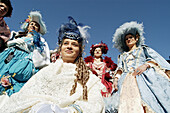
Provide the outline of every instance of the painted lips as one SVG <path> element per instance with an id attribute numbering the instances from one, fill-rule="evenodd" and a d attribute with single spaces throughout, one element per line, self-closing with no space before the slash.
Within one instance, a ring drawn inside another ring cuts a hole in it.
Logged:
<path id="1" fill-rule="evenodd" d="M 65 52 L 69 54 L 73 53 L 73 51 L 71 50 L 66 50 Z"/>

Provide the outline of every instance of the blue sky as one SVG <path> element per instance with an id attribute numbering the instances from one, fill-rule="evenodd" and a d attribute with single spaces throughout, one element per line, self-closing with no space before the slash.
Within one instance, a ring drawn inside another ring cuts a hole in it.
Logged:
<path id="1" fill-rule="evenodd" d="M 90 36 L 89 42 L 86 46 L 85 50 L 86 56 L 91 55 L 89 54 L 90 46 L 93 44 L 98 43 L 102 41 L 108 45 L 109 49 L 107 56 L 111 57 L 114 62 L 117 63 L 117 58 L 120 53 L 119 53 L 117 49 L 113 48 L 112 37 L 116 29 L 121 25 L 126 22 L 132 21 L 143 22 L 145 34 L 144 33 L 145 40 L 145 44 L 149 46 L 155 50 L 162 55 L 165 59 L 169 59 L 170 53 L 170 34 L 169 36 L 170 30 L 170 1 L 168 0 L 110 0 L 11 0 L 14 10 L 11 18 L 5 18 L 5 19 L 11 30 L 18 31 L 20 30 L 20 22 L 23 22 L 27 17 L 30 11 L 40 11 L 42 15 L 47 27 L 48 33 L 43 36 L 49 44 L 50 49 L 54 49 L 57 45 L 57 39 L 58 35 L 57 31 L 62 23 L 68 22 L 67 16 L 72 16 L 77 22 L 83 23 L 90 26 L 92 28 L 89 30 Z"/>

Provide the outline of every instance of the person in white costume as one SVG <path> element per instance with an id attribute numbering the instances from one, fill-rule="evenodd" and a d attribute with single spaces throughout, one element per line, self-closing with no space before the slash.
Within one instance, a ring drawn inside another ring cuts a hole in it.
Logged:
<path id="1" fill-rule="evenodd" d="M 87 30 L 88 26 L 81 26 L 81 24 L 77 24 L 72 17 L 69 17 L 69 23 L 61 25 L 59 32 L 59 46 L 60 56 L 55 63 L 52 63 L 48 66 L 42 69 L 30 79 L 18 93 L 12 95 L 8 101 L 4 105 L 0 112 L 3 113 L 61 113 L 100 113 L 104 112 L 104 104 L 102 96 L 100 92 L 103 87 L 104 87 L 101 83 L 99 78 L 92 74 L 92 72 L 88 70 L 83 60 L 82 55 L 84 44 L 88 35 L 87 34 Z"/>

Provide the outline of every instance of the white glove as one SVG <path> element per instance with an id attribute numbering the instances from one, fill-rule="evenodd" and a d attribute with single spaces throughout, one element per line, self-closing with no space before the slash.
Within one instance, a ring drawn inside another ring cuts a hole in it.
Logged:
<path id="1" fill-rule="evenodd" d="M 24 40 L 22 38 L 18 38 L 7 42 L 7 46 L 10 47 L 12 46 L 25 44 Z"/>
<path id="2" fill-rule="evenodd" d="M 20 33 L 13 31 L 11 31 L 10 39 L 13 40 L 15 36 L 16 36 Z"/>
<path id="3" fill-rule="evenodd" d="M 68 110 L 68 108 L 60 108 L 56 105 L 51 105 L 51 108 L 53 112 L 58 113 L 69 113 Z"/>
<path id="4" fill-rule="evenodd" d="M 28 112 L 30 113 L 69 113 L 68 108 L 60 108 L 56 105 L 52 104 L 44 104 L 40 103 L 40 104 L 34 106 L 31 110 L 31 111 Z"/>

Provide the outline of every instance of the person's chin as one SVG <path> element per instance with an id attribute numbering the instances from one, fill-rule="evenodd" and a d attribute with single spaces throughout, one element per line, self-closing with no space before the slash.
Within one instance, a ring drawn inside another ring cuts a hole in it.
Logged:
<path id="1" fill-rule="evenodd" d="M 127 46 L 129 46 L 133 45 L 133 43 L 128 43 Z"/>

